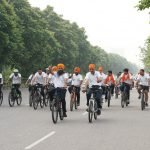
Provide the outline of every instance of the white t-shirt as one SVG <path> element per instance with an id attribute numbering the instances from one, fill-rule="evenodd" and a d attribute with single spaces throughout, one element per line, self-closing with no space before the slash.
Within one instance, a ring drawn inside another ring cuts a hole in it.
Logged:
<path id="1" fill-rule="evenodd" d="M 0 76 L 0 80 L 1 78 L 0 84 L 3 84 L 3 77 L 1 73 Z"/>
<path id="2" fill-rule="evenodd" d="M 17 76 L 16 77 L 14 73 L 12 73 L 9 78 L 12 79 L 12 84 L 21 84 L 21 74 L 19 72 Z"/>
<path id="3" fill-rule="evenodd" d="M 54 80 L 54 76 L 51 74 L 49 74 L 48 79 L 50 84 L 53 84 Z"/>
<path id="4" fill-rule="evenodd" d="M 53 81 L 55 88 L 60 87 L 61 88 L 65 87 L 65 79 L 68 79 L 68 74 L 66 73 L 62 74 L 64 75 L 58 76 L 58 75 L 56 72 L 53 76 Z"/>
<path id="5" fill-rule="evenodd" d="M 35 74 L 33 81 L 35 82 L 32 84 L 40 84 L 44 85 L 46 80 L 46 76 L 45 72 L 42 72 L 41 76 L 38 72 Z"/>
<path id="6" fill-rule="evenodd" d="M 79 87 L 81 83 L 81 82 L 83 79 L 81 74 L 75 75 L 77 74 L 73 74 L 72 79 L 72 85 L 77 86 Z"/>
<path id="7" fill-rule="evenodd" d="M 101 73 L 99 72 L 101 82 L 99 84 L 100 86 L 104 84 L 104 82 L 107 77 L 107 75 L 103 73 Z"/>
<path id="8" fill-rule="evenodd" d="M 139 75 L 137 79 L 138 82 L 139 80 L 139 85 L 148 86 L 149 86 L 149 82 L 150 78 L 148 74 L 144 74 L 144 76 Z"/>
<path id="9" fill-rule="evenodd" d="M 98 85 L 100 84 L 96 81 L 100 78 L 100 76 L 99 72 L 95 71 L 94 75 L 92 74 L 90 73 L 92 72 L 89 72 L 87 73 L 85 79 L 89 82 L 89 86 L 91 89 L 92 85 Z"/>

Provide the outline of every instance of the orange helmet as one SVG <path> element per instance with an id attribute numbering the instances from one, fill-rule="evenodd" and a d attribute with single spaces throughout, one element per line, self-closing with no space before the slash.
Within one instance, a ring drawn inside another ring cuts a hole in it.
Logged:
<path id="1" fill-rule="evenodd" d="M 75 67 L 74 70 L 74 72 L 80 73 L 80 68 L 79 67 Z"/>
<path id="2" fill-rule="evenodd" d="M 89 69 L 94 69 L 95 71 L 95 64 L 90 64 L 89 67 Z"/>
<path id="3" fill-rule="evenodd" d="M 58 70 L 57 66 L 53 66 L 52 69 L 53 73 L 54 72 Z"/>
<path id="4" fill-rule="evenodd" d="M 101 65 L 98 69 L 99 71 L 103 71 L 103 67 Z"/>
<path id="5" fill-rule="evenodd" d="M 58 64 L 57 67 L 58 71 L 60 69 L 64 70 L 65 68 L 64 64 Z"/>

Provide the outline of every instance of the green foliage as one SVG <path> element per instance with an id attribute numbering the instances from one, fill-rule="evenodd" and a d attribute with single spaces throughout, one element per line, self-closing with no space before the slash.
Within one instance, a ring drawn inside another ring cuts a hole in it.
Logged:
<path id="1" fill-rule="evenodd" d="M 115 66 L 116 68 L 115 72 L 116 72 L 124 67 L 123 64 L 127 64 L 133 66 L 133 65 L 123 58 L 118 56 L 118 57 L 113 58 L 108 54 L 101 48 L 96 46 L 92 46 L 87 40 L 84 28 L 80 28 L 76 23 L 71 23 L 67 20 L 65 20 L 59 15 L 55 13 L 52 7 L 48 6 L 45 10 L 41 11 L 40 9 L 31 7 L 27 0 L 11 0 L 9 3 L 5 0 L 1 0 L 0 3 L 0 69 L 7 65 L 11 67 L 7 69 L 16 68 L 20 70 L 24 77 L 27 77 L 31 72 L 36 70 L 40 67 L 45 68 L 50 65 L 55 65 L 58 63 L 64 63 L 66 67 L 67 71 L 71 72 L 75 66 L 80 66 L 83 74 L 88 71 L 88 66 L 90 63 L 94 63 L 98 66 L 103 66 L 107 72 L 115 60 L 116 65 L 118 60 L 121 64 Z"/>
<path id="2" fill-rule="evenodd" d="M 150 0 L 140 0 L 138 5 L 137 6 L 139 10 L 143 10 L 149 8 L 150 8 Z"/>
<path id="3" fill-rule="evenodd" d="M 7 82 L 9 78 L 9 77 L 13 71 L 14 69 L 10 67 L 12 66 L 5 66 L 2 73 L 4 78 L 4 81 Z"/>

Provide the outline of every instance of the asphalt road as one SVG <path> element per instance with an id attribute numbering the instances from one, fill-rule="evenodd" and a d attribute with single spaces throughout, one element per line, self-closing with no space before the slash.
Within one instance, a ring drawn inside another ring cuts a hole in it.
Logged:
<path id="1" fill-rule="evenodd" d="M 23 102 L 21 106 L 17 106 L 10 108 L 8 104 L 8 90 L 4 90 L 4 102 L 0 109 L 0 150 L 23 150 L 27 149 L 36 150 L 150 150 L 150 108 L 147 108 L 142 112 L 140 108 L 140 100 L 137 99 L 137 94 L 134 89 L 131 93 L 131 103 L 129 107 L 122 109 L 120 105 L 120 99 L 115 100 L 113 97 L 110 108 L 108 108 L 106 104 L 104 104 L 101 116 L 96 121 L 94 120 L 92 124 L 88 123 L 88 116 L 85 110 L 86 108 L 86 101 L 85 94 L 82 94 L 81 99 L 81 104 L 80 108 L 76 111 L 72 112 L 69 111 L 69 94 L 67 93 L 67 105 L 68 111 L 67 113 L 68 117 L 64 121 L 60 121 L 55 125 L 52 121 L 51 117 L 51 113 L 48 108 L 34 110 L 28 106 L 28 93 L 27 89 L 22 89 L 23 98 Z"/>

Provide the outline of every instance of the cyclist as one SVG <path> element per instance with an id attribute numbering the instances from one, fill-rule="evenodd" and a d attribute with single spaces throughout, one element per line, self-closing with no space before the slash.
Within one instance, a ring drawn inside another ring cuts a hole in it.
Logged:
<path id="1" fill-rule="evenodd" d="M 118 96 L 120 94 L 120 90 L 119 86 L 120 84 L 120 80 L 121 72 L 119 72 L 116 77 L 115 82 L 116 82 L 116 86 L 115 91 L 118 90 Z"/>
<path id="2" fill-rule="evenodd" d="M 104 85 L 109 85 L 111 89 L 111 94 L 113 97 L 114 93 L 115 81 L 114 76 L 111 70 L 110 71 L 109 69 L 108 74 L 104 82 L 106 84 Z M 106 92 L 105 98 L 107 101 L 107 89 Z"/>
<path id="3" fill-rule="evenodd" d="M 89 106 L 89 101 L 91 97 L 92 91 L 92 86 L 95 85 L 99 85 L 100 80 L 100 76 L 99 72 L 95 70 L 95 64 L 90 64 L 89 67 L 89 71 L 86 75 L 85 80 L 85 84 L 86 88 L 84 89 L 87 89 L 86 95 L 87 97 L 87 106 Z M 102 108 L 100 100 L 101 100 L 102 92 L 99 92 L 102 90 L 98 91 L 97 91 L 96 95 L 96 99 L 98 108 L 97 114 L 100 115 L 101 113 L 101 108 Z M 87 86 L 89 86 L 88 90 L 87 87 Z M 85 92 L 85 91 L 86 90 L 82 91 Z"/>
<path id="4" fill-rule="evenodd" d="M 71 95 L 73 88 L 74 86 L 76 90 L 77 100 L 77 105 L 80 106 L 80 91 L 81 87 L 80 89 L 83 80 L 82 75 L 80 73 L 80 68 L 79 67 L 75 67 L 74 70 L 74 75 L 73 73 L 71 80 L 73 81 L 71 82 L 72 84 L 68 89 Z"/>
<path id="5" fill-rule="evenodd" d="M 41 89 L 41 94 L 43 97 L 43 101 L 45 101 L 44 91 L 44 87 L 46 84 L 46 74 L 41 70 L 43 69 L 39 68 L 38 71 L 33 78 L 31 82 L 33 86 L 34 85 L 37 84 Z"/>
<path id="6" fill-rule="evenodd" d="M 31 84 L 33 77 L 34 79 L 35 72 L 31 72 L 33 73 L 31 74 L 26 82 L 26 84 L 30 85 L 29 86 L 29 93 L 32 89 L 32 84 L 31 86 L 32 82 Z"/>
<path id="7" fill-rule="evenodd" d="M 1 93 L 3 85 L 3 77 L 1 72 L 0 74 L 0 93 Z"/>
<path id="8" fill-rule="evenodd" d="M 123 92 L 125 87 L 126 87 L 128 96 L 128 105 L 130 102 L 130 87 L 132 83 L 132 78 L 130 72 L 129 74 L 129 70 L 130 69 L 126 68 L 122 71 L 124 72 L 121 74 L 119 82 L 121 82 L 121 84 L 120 88 L 121 92 Z"/>
<path id="9" fill-rule="evenodd" d="M 137 79 L 137 83 L 136 84 L 138 87 L 139 98 L 138 96 L 139 100 L 141 97 L 141 90 L 144 89 L 145 97 L 145 102 L 146 104 L 144 105 L 148 106 L 148 99 L 149 85 L 150 78 L 148 74 L 145 73 L 144 69 L 140 69 L 140 73 Z"/>
<path id="10" fill-rule="evenodd" d="M 57 66 L 58 70 L 55 74 L 54 72 L 53 79 L 54 87 L 57 88 L 59 88 L 60 92 L 59 94 L 61 95 L 62 104 L 63 112 L 63 116 L 66 117 L 67 117 L 66 111 L 67 113 L 66 106 L 66 99 L 65 101 L 66 96 L 66 92 L 68 76 L 67 73 L 66 74 L 64 70 L 65 68 L 64 64 L 58 64 Z"/>
<path id="11" fill-rule="evenodd" d="M 100 76 L 100 83 L 99 84 L 102 88 L 103 92 L 103 96 L 106 96 L 105 95 L 106 89 L 104 85 L 104 82 L 107 76 L 106 75 L 103 71 L 103 67 L 101 65 L 98 69 Z M 104 98 L 105 97 L 103 97 L 103 98 Z"/>
<path id="12" fill-rule="evenodd" d="M 14 69 L 13 72 L 9 77 L 9 79 L 13 80 L 12 81 L 12 85 L 16 90 L 19 96 L 21 97 L 21 91 L 19 89 L 21 85 L 21 74 L 20 74 L 18 69 Z"/>

